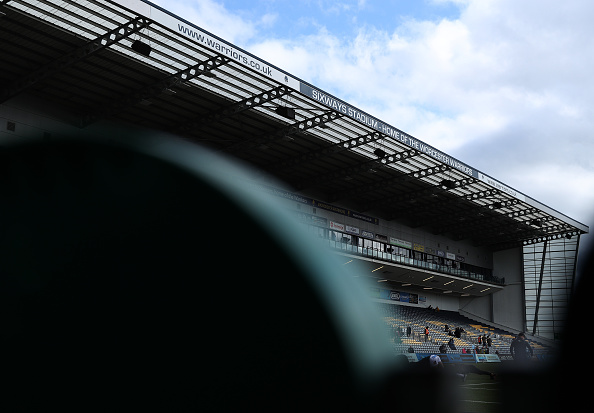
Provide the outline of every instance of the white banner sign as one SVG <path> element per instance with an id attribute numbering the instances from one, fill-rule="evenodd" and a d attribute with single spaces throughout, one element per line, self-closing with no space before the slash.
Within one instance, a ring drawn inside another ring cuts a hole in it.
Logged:
<path id="1" fill-rule="evenodd" d="M 235 62 L 243 66 L 266 76 L 282 84 L 290 87 L 299 90 L 300 86 L 300 82 L 286 73 L 249 53 L 207 32 L 195 25 L 179 18 L 172 14 L 156 6 L 144 2 L 140 0 L 121 0 L 122 5 L 185 37 L 187 39 L 221 55 L 231 59 Z"/>
<path id="2" fill-rule="evenodd" d="M 345 225 L 333 221 L 329 221 L 330 228 L 339 231 L 344 232 L 345 230 Z"/>

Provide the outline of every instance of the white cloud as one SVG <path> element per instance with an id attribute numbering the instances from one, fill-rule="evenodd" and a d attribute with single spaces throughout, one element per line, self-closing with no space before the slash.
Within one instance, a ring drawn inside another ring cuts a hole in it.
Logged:
<path id="1" fill-rule="evenodd" d="M 255 53 L 296 75 L 443 150 L 561 211 L 574 211 L 576 219 L 588 220 L 594 193 L 594 166 L 590 158 L 594 150 L 594 123 L 593 110 L 594 81 L 590 70 L 594 66 L 593 27 L 586 16 L 594 15 L 594 2 L 530 2 L 504 1 L 492 2 L 480 0 L 466 2 L 459 19 L 433 22 L 409 20 L 389 32 L 363 26 L 354 38 L 340 38 L 323 29 L 313 34 L 294 39 L 282 39 L 250 44 Z"/>
<path id="2" fill-rule="evenodd" d="M 228 10 L 222 5 L 213 0 L 153 0 L 153 2 L 173 13 L 230 42 L 240 46 L 244 46 L 248 40 L 254 36 L 257 32 L 255 23 L 244 19 Z M 269 23 L 272 16 L 262 19 L 262 23 Z"/>
<path id="3" fill-rule="evenodd" d="M 260 24 L 265 27 L 269 27 L 273 26 L 276 22 L 278 18 L 278 14 L 274 13 L 265 13 L 260 19 Z"/>

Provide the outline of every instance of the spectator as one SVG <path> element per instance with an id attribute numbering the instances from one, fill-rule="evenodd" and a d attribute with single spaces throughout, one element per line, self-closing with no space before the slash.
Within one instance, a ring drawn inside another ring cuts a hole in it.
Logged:
<path id="1" fill-rule="evenodd" d="M 396 328 L 395 331 L 395 338 L 394 343 L 397 344 L 401 343 L 402 342 L 401 337 L 401 333 L 400 328 Z"/>
<path id="2" fill-rule="evenodd" d="M 407 325 L 406 331 L 407 337 L 410 337 L 411 333 L 412 330 L 410 324 L 408 327 Z"/>
<path id="3" fill-rule="evenodd" d="M 448 325 L 446 323 L 444 327 L 444 332 L 449 332 L 450 330 Z"/>
<path id="4" fill-rule="evenodd" d="M 443 369 L 444 367 L 440 357 L 437 355 L 431 354 L 433 355 L 431 355 L 420 360 L 416 363 L 414 363 L 414 367 L 422 369 L 426 371 L 431 370 L 438 368 Z"/>
<path id="5" fill-rule="evenodd" d="M 411 346 L 409 346 L 408 351 L 408 353 L 415 353 L 414 348 Z"/>
<path id="6" fill-rule="evenodd" d="M 466 349 L 464 347 L 462 350 L 462 354 L 467 354 L 468 353 Z"/>
<path id="7" fill-rule="evenodd" d="M 429 341 L 428 340 L 429 332 L 428 326 L 426 326 L 424 331 L 425 337 L 425 342 Z"/>
<path id="8" fill-rule="evenodd" d="M 492 345 L 492 339 L 490 335 L 489 336 L 487 339 L 487 343 L 490 348 Z"/>
<path id="9" fill-rule="evenodd" d="M 516 338 L 512 342 L 510 348 L 510 352 L 514 360 L 518 362 L 524 362 L 529 360 L 533 355 L 533 350 L 526 340 L 524 332 L 518 334 Z"/>
<path id="10" fill-rule="evenodd" d="M 446 345 L 442 343 L 439 348 L 440 355 L 441 354 L 445 354 L 447 353 L 447 349 Z"/>
<path id="11" fill-rule="evenodd" d="M 454 351 L 456 351 L 455 343 L 454 342 L 453 338 L 451 338 L 448 343 L 449 348 Z"/>

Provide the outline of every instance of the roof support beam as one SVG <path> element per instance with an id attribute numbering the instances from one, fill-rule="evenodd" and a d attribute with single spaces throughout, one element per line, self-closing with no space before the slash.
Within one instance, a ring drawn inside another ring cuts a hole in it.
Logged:
<path id="1" fill-rule="evenodd" d="M 266 134 L 244 141 L 233 144 L 224 149 L 225 152 L 232 153 L 239 151 L 247 150 L 263 144 L 268 144 L 282 138 L 288 138 L 292 135 L 311 129 L 335 120 L 343 116 L 340 112 L 335 111 L 327 111 L 320 115 L 316 115 L 311 117 L 284 127 L 270 133 Z"/>
<path id="2" fill-rule="evenodd" d="M 175 130 L 178 132 L 189 132 L 206 124 L 214 123 L 248 110 L 265 104 L 290 93 L 291 89 L 283 85 L 253 96 L 248 97 L 242 100 L 214 111 L 202 115 L 184 123 Z"/>
<path id="3" fill-rule="evenodd" d="M 540 271 L 538 291 L 537 290 L 536 306 L 533 323 L 532 335 L 536 335 L 536 331 L 538 326 L 538 316 L 540 305 L 541 295 L 543 280 L 547 249 L 548 242 L 545 239 L 543 247 L 541 265 Z"/>
<path id="4" fill-rule="evenodd" d="M 86 43 L 67 54 L 56 59 L 39 68 L 31 73 L 15 81 L 0 91 L 0 102 L 3 102 L 24 91 L 44 79 L 76 63 L 101 50 L 114 44 L 149 25 L 151 21 L 143 17 L 138 17 Z"/>
<path id="5" fill-rule="evenodd" d="M 215 69 L 228 63 L 231 59 L 217 55 L 171 75 L 151 85 L 142 88 L 125 95 L 120 96 L 96 111 L 82 117 L 82 127 L 86 126 L 95 121 L 101 118 L 108 117 L 128 107 L 136 104 L 144 99 L 149 99 L 162 93 L 166 90 L 176 87 L 185 82 L 189 81 L 202 75 L 207 75 Z"/>
<path id="6" fill-rule="evenodd" d="M 283 160 L 271 165 L 271 170 L 279 171 L 289 169 L 314 160 L 324 156 L 329 156 L 351 149 L 380 140 L 389 138 L 388 136 L 378 132 L 372 132 L 361 136 L 347 140 L 338 142 L 300 155 L 292 158 Z"/>

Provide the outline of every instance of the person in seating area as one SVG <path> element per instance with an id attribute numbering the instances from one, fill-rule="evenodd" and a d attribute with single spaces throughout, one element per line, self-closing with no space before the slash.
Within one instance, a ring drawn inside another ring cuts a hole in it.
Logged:
<path id="1" fill-rule="evenodd" d="M 448 345 L 450 349 L 455 351 L 456 349 L 455 344 L 453 338 L 450 338 L 449 343 L 448 341 Z"/>
<path id="2" fill-rule="evenodd" d="M 531 359 L 533 355 L 533 350 L 527 341 L 524 333 L 522 332 L 517 335 L 517 336 L 512 342 L 510 348 L 510 352 L 514 360 L 518 362 L 523 362 L 527 361 Z"/>

